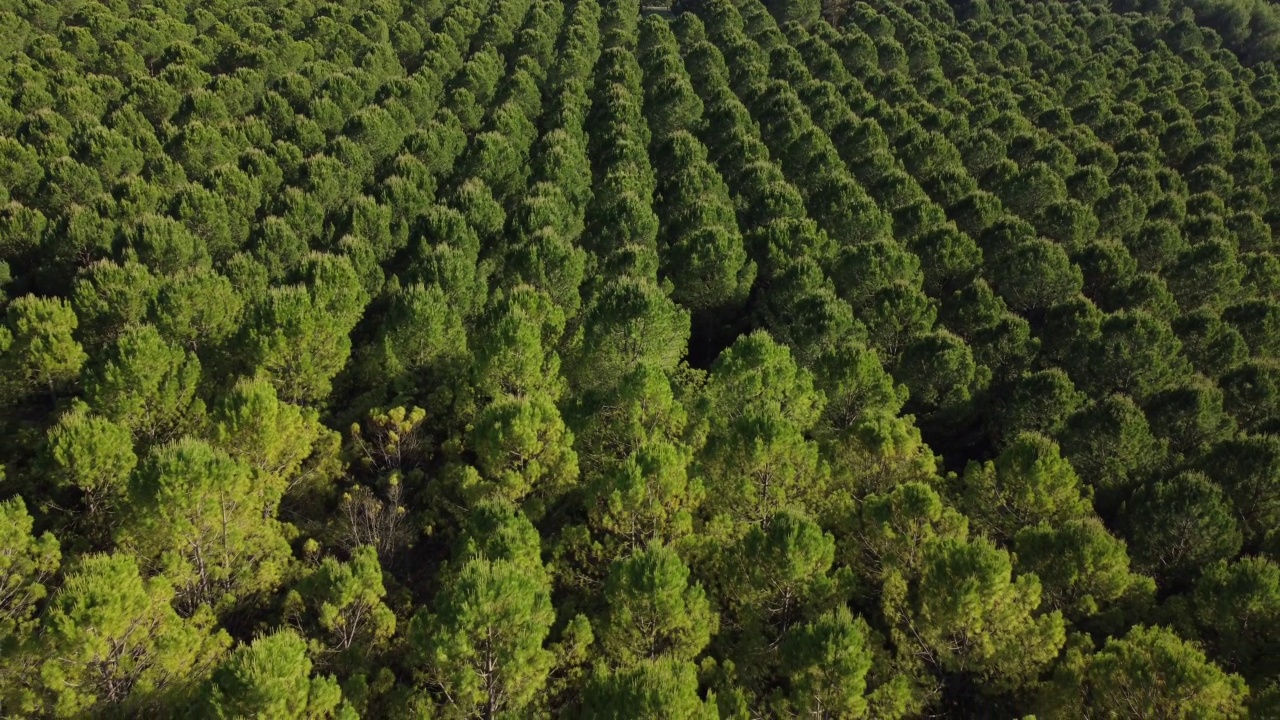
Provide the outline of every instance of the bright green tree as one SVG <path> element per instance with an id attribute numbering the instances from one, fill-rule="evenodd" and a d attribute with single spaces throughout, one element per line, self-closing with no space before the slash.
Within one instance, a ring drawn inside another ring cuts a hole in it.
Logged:
<path id="1" fill-rule="evenodd" d="M 61 558 L 58 541 L 51 533 L 33 534 L 34 519 L 29 515 L 22 497 L 15 497 L 0 503 L 0 647 L 11 653 L 10 643 L 26 630 L 39 602 L 45 598 L 47 591 L 45 584 L 58 570 Z M 4 677 L 3 664 L 0 664 L 0 680 Z"/>
<path id="2" fill-rule="evenodd" d="M 290 402 L 303 401 L 314 402 L 324 400 L 330 392 L 332 379 L 347 361 L 351 348 L 350 331 L 356 320 L 333 311 L 316 290 L 297 285 L 272 288 L 259 305 L 252 310 L 246 324 L 244 339 L 245 355 L 251 371 L 262 372 L 276 388 L 280 398 Z"/>
<path id="3" fill-rule="evenodd" d="M 840 589 L 831 571 L 835 556 L 835 539 L 810 518 L 794 510 L 782 510 L 765 527 L 755 526 L 735 545 L 726 551 L 728 565 L 716 579 L 727 611 L 723 621 L 728 636 L 736 639 L 732 657 L 745 677 L 759 681 L 771 675 L 780 659 L 781 643 L 788 630 L 809 615 L 826 606 Z"/>
<path id="4" fill-rule="evenodd" d="M 1022 433 L 994 460 L 982 464 L 972 463 L 967 467 L 957 490 L 958 507 L 972 520 L 976 528 L 994 537 L 1009 540 L 1022 528 L 1043 522 L 1060 523 L 1090 514 L 1091 508 L 1087 498 L 1082 496 L 1080 482 L 1069 462 L 1061 457 L 1056 443 L 1038 434 Z"/>
<path id="5" fill-rule="evenodd" d="M 220 609 L 230 607 L 251 593 L 272 590 L 281 581 L 292 556 L 279 522 L 273 516 L 274 507 L 264 508 L 261 495 L 255 491 L 252 474 L 245 465 L 203 441 L 188 438 L 154 448 L 136 470 L 130 488 L 127 520 L 118 533 L 119 544 L 134 551 L 149 568 L 163 571 L 176 587 L 178 599 L 188 608 L 205 604 Z"/>
<path id="6" fill-rule="evenodd" d="M 82 404 L 62 415 L 48 433 L 43 455 L 43 468 L 57 488 L 77 494 L 76 503 L 80 513 L 73 523 L 83 523 L 91 540 L 100 542 L 110 535 L 120 503 L 127 497 L 129 477 L 137 463 L 131 433 L 124 427 L 91 412 Z"/>
<path id="7" fill-rule="evenodd" d="M 193 354 L 166 342 L 154 326 L 140 325 L 126 330 L 107 353 L 104 363 L 90 371 L 85 382 L 85 399 L 92 411 L 130 430 L 139 442 L 156 443 L 172 439 L 199 426 L 205 415 L 204 402 L 196 395 L 201 373 L 200 361 Z"/>
<path id="8" fill-rule="evenodd" d="M 863 619 L 854 615 L 842 605 L 789 632 L 784 645 L 784 670 L 789 688 L 787 699 L 787 712 L 802 716 L 856 718 L 867 716 L 868 704 L 864 695 L 867 689 L 866 677 L 872 666 L 871 630 Z"/>
<path id="9" fill-rule="evenodd" d="M 901 652 L 919 655 L 937 673 L 970 673 L 983 679 L 988 687 L 1017 686 L 1033 678 L 1056 657 L 1066 638 L 1061 612 L 1039 613 L 1043 593 L 1039 578 L 1031 573 L 1014 578 L 1012 558 L 984 537 L 969 539 L 944 538 L 926 545 L 920 574 L 914 578 L 893 572 L 885 581 L 882 604 L 886 616 L 892 624 L 891 636 Z"/>
<path id="10" fill-rule="evenodd" d="M 1064 695 L 1050 695 L 1045 707 L 1045 717 L 1057 718 L 1104 716 L 1138 720 L 1142 718 L 1189 718 L 1226 719 L 1247 717 L 1244 703 L 1248 688 L 1239 676 L 1225 673 L 1197 648 L 1165 628 L 1136 625 L 1122 638 L 1109 638 L 1103 648 L 1095 654 L 1070 653 L 1054 681 Z"/>
<path id="11" fill-rule="evenodd" d="M 600 667 L 592 676 L 583 695 L 581 711 L 583 717 L 620 719 L 636 717 L 667 717 L 685 720 L 716 720 L 720 717 L 714 695 L 704 699 L 698 693 L 697 667 L 693 663 L 670 657 L 662 657 L 655 660 L 647 660 L 616 670 Z"/>
<path id="12" fill-rule="evenodd" d="M 59 717 L 73 717 L 106 710 L 112 706 L 142 714 L 162 712 L 165 691 L 183 692 L 192 682 L 198 682 L 231 642 L 225 631 L 212 631 L 212 617 L 205 611 L 186 619 L 173 610 L 174 590 L 166 578 L 159 576 L 144 580 L 134 559 L 125 552 L 108 555 L 97 554 L 81 557 L 53 598 L 42 620 L 42 639 L 39 652 L 39 698 L 28 708 Z"/>
<path id="13" fill-rule="evenodd" d="M 881 495 L 873 494 L 866 497 L 862 503 L 857 517 L 853 519 L 847 549 L 850 565 L 862 573 L 870 584 L 876 587 L 889 572 L 897 572 L 912 576 L 922 570 L 926 549 L 932 541 L 944 538 L 964 539 L 968 533 L 968 519 L 943 501 L 935 489 L 924 483 L 916 481 L 902 484 Z"/>
<path id="14" fill-rule="evenodd" d="M 79 321 L 78 334 L 91 349 L 112 343 L 126 327 L 144 321 L 160 290 L 160 283 L 145 266 L 135 262 L 115 263 L 108 260 L 100 260 L 83 269 L 77 277 L 71 297 L 71 304 Z"/>
<path id="15" fill-rule="evenodd" d="M 673 550 L 655 543 L 613 564 L 603 593 L 608 606 L 606 618 L 598 632 L 601 649 L 616 665 L 627 666 L 643 661 L 666 657 L 690 662 L 705 648 L 718 626 L 718 616 L 712 611 L 702 585 L 689 583 L 689 570 Z"/>
<path id="16" fill-rule="evenodd" d="M 544 570 L 519 559 L 491 559 L 481 556 L 471 559 L 445 578 L 431 614 L 421 613 L 414 619 L 411 642 L 422 656 L 425 674 L 431 683 L 443 690 L 447 705 L 460 715 L 489 717 L 522 712 L 532 704 L 546 682 L 554 658 L 543 645 L 555 617 L 550 598 L 550 582 Z"/>
<path id="17" fill-rule="evenodd" d="M 705 489 L 699 477 L 689 474 L 690 453 L 683 445 L 655 438 L 644 442 L 623 460 L 604 472 L 592 489 L 597 501 L 591 508 L 593 525 L 617 537 L 624 548 L 639 551 L 651 541 L 669 542 L 688 535 L 693 529 L 693 514 L 705 498 Z"/>
<path id="18" fill-rule="evenodd" d="M 496 298 L 472 337 L 474 356 L 472 371 L 478 392 L 496 398 L 505 395 L 523 396 L 538 393 L 558 399 L 563 391 L 563 381 L 560 376 L 560 356 L 555 350 L 565 329 L 566 319 L 563 312 L 547 294 L 527 286 L 521 286 Z"/>
<path id="19" fill-rule="evenodd" d="M 1014 538 L 1016 566 L 1020 573 L 1033 573 L 1041 578 L 1044 608 L 1051 610 L 1060 610 L 1071 619 L 1087 618 L 1096 615 L 1110 604 L 1129 594 L 1151 596 L 1156 588 L 1151 579 L 1131 572 L 1129 558 L 1124 542 L 1111 535 L 1097 517 L 1085 516 L 1058 524 L 1045 521 L 1019 530 Z"/>
<path id="20" fill-rule="evenodd" d="M 191 708 L 190 717 L 233 718 L 315 720 L 330 718 L 354 719 L 356 715 L 347 705 L 341 705 L 342 693 L 334 677 L 314 677 L 305 639 L 292 629 L 285 629 L 257 638 L 250 644 L 238 646 L 215 670 L 198 703 Z"/>
<path id="21" fill-rule="evenodd" d="M 41 298 L 31 294 L 14 299 L 7 307 L 5 327 L 0 328 L 0 375 L 3 379 L 3 397 L 12 403 L 33 392 L 45 392 L 56 397 L 75 383 L 88 356 L 73 336 L 78 324 L 77 318 L 69 303 L 57 298 Z"/>
<path id="22" fill-rule="evenodd" d="M 689 315 L 672 301 L 654 281 L 625 276 L 608 283 L 596 296 L 594 302 L 586 309 L 582 320 L 583 334 L 578 354 L 567 375 L 583 391 L 605 391 L 613 388 L 639 364 L 651 364 L 666 370 L 673 369 L 684 355 L 689 336 Z"/>
<path id="23" fill-rule="evenodd" d="M 152 307 L 151 315 L 156 327 L 168 343 L 194 351 L 218 349 L 240 328 L 243 301 L 227 277 L 213 270 L 196 268 L 172 276 L 163 283 Z"/>
<path id="24" fill-rule="evenodd" d="M 313 452 L 314 447 L 328 431 L 320 425 L 316 412 L 279 400 L 274 387 L 263 378 L 242 380 L 221 396 L 209 416 L 208 435 L 211 442 L 248 467 L 253 475 L 253 486 L 264 513 L 271 514 L 287 491 L 302 480 L 303 464 Z"/>
<path id="25" fill-rule="evenodd" d="M 573 448 L 573 433 L 565 425 L 555 404 L 544 395 L 504 398 L 489 405 L 476 420 L 472 440 L 482 481 L 467 492 L 475 497 L 495 495 L 519 502 L 534 493 L 541 500 L 557 497 L 578 480 L 578 457 Z"/>
<path id="26" fill-rule="evenodd" d="M 819 458 L 817 444 L 804 436 L 818 421 L 826 398 L 814 388 L 811 374 L 796 365 L 788 349 L 772 340 L 766 332 L 759 331 L 738 340 L 714 362 L 704 394 L 701 412 L 709 426 L 706 444 L 697 460 L 700 471 L 706 475 L 709 511 L 724 514 L 736 523 L 759 524 L 785 506 L 812 504 L 821 495 L 826 468 Z"/>
<path id="27" fill-rule="evenodd" d="M 291 598 L 302 605 L 310 620 L 318 626 L 327 650 L 339 657 L 329 659 L 329 664 L 345 669 L 359 666 L 375 652 L 383 649 L 396 630 L 396 616 L 384 602 L 386 591 L 376 549 L 371 546 L 362 546 L 354 551 L 350 560 L 345 562 L 327 556 L 299 584 L 296 595 Z"/>
<path id="28" fill-rule="evenodd" d="M 396 390 L 417 390 L 422 372 L 443 382 L 461 372 L 463 362 L 467 357 L 467 337 L 457 305 L 438 284 L 425 285 L 417 283 L 401 287 L 393 299 L 371 352 L 372 358 L 368 376 L 379 384 L 389 384 Z"/>

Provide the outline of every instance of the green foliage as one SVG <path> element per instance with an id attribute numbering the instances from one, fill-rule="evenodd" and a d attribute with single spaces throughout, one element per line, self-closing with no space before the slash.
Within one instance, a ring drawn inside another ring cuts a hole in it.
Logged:
<path id="1" fill-rule="evenodd" d="M 525 286 L 498 298 L 483 319 L 478 332 L 473 333 L 475 343 L 472 370 L 477 388 L 483 394 L 497 398 L 506 395 L 522 396 L 537 392 L 557 398 L 562 391 L 562 382 L 559 375 L 560 357 L 555 348 L 566 321 L 563 311 L 544 293 Z"/>
<path id="2" fill-rule="evenodd" d="M 87 355 L 73 336 L 78 324 L 77 317 L 68 303 L 59 299 L 25 295 L 8 304 L 5 327 L 0 332 L 0 367 L 3 378 L 3 397 L 10 402 L 18 401 L 30 393 L 43 391 L 56 396 L 76 382 Z"/>
<path id="3" fill-rule="evenodd" d="M 1274 631 L 1280 511 L 1280 213 L 1278 12 L 1259 0 L 961 0 L 662 0 L 541 0 L 30 3 L 0 9 L 0 459 L 0 715 L 7 717 L 1024 717 L 1269 717 L 1280 712 Z"/>
<path id="4" fill-rule="evenodd" d="M 1274 618 L 1280 610 L 1280 569 L 1272 560 L 1261 557 L 1245 557 L 1233 563 L 1219 562 L 1208 567 L 1198 581 L 1191 597 L 1193 619 L 1212 657 L 1226 668 L 1243 674 L 1251 683 L 1275 676 L 1275 645 L 1280 639 L 1276 635 Z"/>
<path id="5" fill-rule="evenodd" d="M 611 569 L 604 593 L 608 608 L 607 617 L 599 632 L 600 648 L 619 667 L 664 657 L 687 661 L 694 659 L 705 647 L 717 629 L 718 619 L 711 610 L 701 585 L 688 585 L 689 570 L 672 550 L 656 544 L 616 562 Z"/>
<path id="6" fill-rule="evenodd" d="M 758 683 L 775 672 L 782 659 L 780 652 L 785 633 L 800 620 L 831 604 L 845 578 L 830 574 L 835 554 L 834 538 L 810 518 L 796 511 L 783 510 L 764 527 L 754 526 L 734 545 L 726 549 L 717 573 L 727 605 L 721 626 L 732 651 L 731 657 L 741 675 Z"/>
<path id="7" fill-rule="evenodd" d="M 1141 400 L 1169 387 L 1189 374 L 1189 364 L 1181 355 L 1181 344 L 1167 324 L 1143 311 L 1122 311 L 1106 318 L 1101 324 L 1099 337 L 1094 346 L 1090 367 L 1092 382 L 1096 392 L 1123 392 Z"/>
<path id="8" fill-rule="evenodd" d="M 44 584 L 57 572 L 61 558 L 59 544 L 52 534 L 46 532 L 38 536 L 33 533 L 34 522 L 20 496 L 0 503 L 0 529 L 0 639 L 0 647 L 12 653 L 12 643 L 27 633 L 38 603 L 44 599 L 48 591 Z"/>
<path id="9" fill-rule="evenodd" d="M 553 497 L 563 492 L 578 480 L 578 458 L 573 448 L 573 434 L 565 425 L 555 405 L 542 395 L 499 400 L 491 405 L 477 417 L 473 440 L 479 468 L 483 481 L 471 491 L 481 495 L 493 495 L 518 502 L 533 493 Z"/>
<path id="10" fill-rule="evenodd" d="M 167 342 L 196 352 L 220 348 L 239 329 L 243 302 L 228 278 L 214 271 L 198 269 L 174 276 L 160 288 L 153 305 L 152 317 L 157 329 Z"/>
<path id="11" fill-rule="evenodd" d="M 620 670 L 598 669 L 591 679 L 583 699 L 581 712 L 587 717 L 610 718 L 624 718 L 639 715 L 655 717 L 678 717 L 693 720 L 714 720 L 720 717 L 713 695 L 704 701 L 698 694 L 697 667 L 688 662 L 665 657 L 657 660 L 647 660 Z"/>
<path id="12" fill-rule="evenodd" d="M 348 324 L 341 317 L 331 313 L 317 293 L 297 285 L 273 288 L 251 312 L 246 324 L 244 341 L 249 369 L 263 373 L 275 387 L 279 396 L 288 401 L 316 401 L 328 395 L 333 378 L 347 361 L 352 343 L 348 334 L 354 323 Z"/>
<path id="13" fill-rule="evenodd" d="M 1128 595 L 1152 595 L 1155 586 L 1150 579 L 1131 573 L 1125 544 L 1111 535 L 1100 521 L 1090 516 L 1068 521 L 1059 526 L 1046 522 L 1019 530 L 1014 540 L 1018 569 L 1042 577 L 1044 606 L 1049 609 L 1060 609 L 1070 618 L 1082 618 L 1097 615 L 1101 609 Z"/>
<path id="14" fill-rule="evenodd" d="M 1088 499 L 1082 496 L 1080 482 L 1069 462 L 1062 457 L 1056 444 L 1042 436 L 1026 433 L 1015 438 L 996 460 L 979 465 L 975 463 L 966 468 L 956 492 L 958 506 L 973 522 L 976 529 L 995 539 L 1010 540 L 1021 529 L 1045 523 L 1056 525 L 1088 515 L 1090 508 Z"/>
<path id="15" fill-rule="evenodd" d="M 69 573 L 42 619 L 43 651 L 34 659 L 38 664 L 37 684 L 21 704 L 22 708 L 64 718 L 116 706 L 125 711 L 152 712 L 164 707 L 163 692 L 179 691 L 206 673 L 231 641 L 224 631 L 211 632 L 212 619 L 206 611 L 189 618 L 180 617 L 171 606 L 174 590 L 164 576 L 144 580 L 135 561 L 127 554 L 85 555 Z"/>
<path id="16" fill-rule="evenodd" d="M 349 663 L 358 667 L 369 659 L 372 653 L 383 650 L 396 630 L 396 616 L 384 602 L 386 591 L 376 549 L 370 545 L 355 549 L 349 562 L 342 562 L 332 557 L 325 557 L 298 586 L 296 601 L 304 607 L 302 611 L 323 633 L 322 637 L 328 651 L 337 655 L 329 664 L 345 670 Z"/>
<path id="17" fill-rule="evenodd" d="M 315 412 L 280 401 L 270 383 L 262 379 L 242 379 L 223 396 L 209 415 L 209 437 L 213 443 L 250 469 L 255 490 L 264 512 L 271 513 L 287 491 L 300 480 L 303 464 L 326 431 L 320 426 Z"/>
<path id="18" fill-rule="evenodd" d="M 1000 295 L 1013 310 L 1018 311 L 1047 308 L 1068 300 L 1081 290 L 1083 281 L 1080 269 L 1072 264 L 1061 247 L 1044 240 L 1037 239 L 1020 243 L 995 255 L 991 262 L 992 272 Z"/>
<path id="19" fill-rule="evenodd" d="M 254 492 L 253 477 L 247 467 L 224 452 L 198 440 L 186 439 L 154 447 L 137 469 L 130 484 L 126 521 L 118 533 L 119 543 L 135 552 L 151 568 L 162 571 L 174 584 L 178 600 L 192 608 L 203 603 L 218 608 L 230 607 L 251 593 L 270 590 L 278 585 L 291 557 L 279 523 L 273 517 L 274 505 L 263 506 L 259 493 Z"/>
<path id="20" fill-rule="evenodd" d="M 656 283 L 624 276 L 604 287 L 584 313 L 581 345 L 572 367 L 568 368 L 572 381 L 585 392 L 610 390 L 628 373 L 640 364 L 649 364 L 666 369 L 673 369 L 682 357 L 689 337 L 689 315 L 661 291 Z"/>
<path id="21" fill-rule="evenodd" d="M 1280 461 L 1280 439 L 1273 436 L 1242 436 L 1237 439 L 1227 440 L 1214 447 L 1205 458 L 1204 471 L 1219 484 L 1231 500 L 1247 540 L 1255 542 L 1272 529 L 1280 519 L 1280 484 L 1277 480 L 1277 465 Z"/>
<path id="22" fill-rule="evenodd" d="M 1097 654 L 1083 655 L 1077 651 L 1068 653 L 1068 662 L 1055 680 L 1069 687 L 1069 701 L 1046 707 L 1048 717 L 1068 717 L 1125 708 L 1125 717 L 1164 717 L 1197 716 L 1209 718 L 1245 717 L 1244 698 L 1247 691 L 1243 680 L 1238 676 L 1225 673 L 1199 650 L 1166 628 L 1136 625 L 1122 638 L 1110 638 Z"/>
<path id="23" fill-rule="evenodd" d="M 922 410 L 950 407 L 965 402 L 989 379 L 990 371 L 976 364 L 971 350 L 959 337 L 944 330 L 931 332 L 915 340 L 905 350 L 894 374 L 908 387 L 910 394 L 909 408 L 913 405 Z"/>
<path id="24" fill-rule="evenodd" d="M 736 523 L 762 523 L 783 507 L 816 502 L 827 471 L 819 457 L 817 444 L 803 436 L 817 421 L 825 399 L 813 388 L 811 374 L 796 366 L 787 347 L 776 344 L 764 331 L 742 337 L 718 358 L 711 371 L 700 410 L 709 425 L 706 444 L 697 461 L 706 478 L 709 511 L 723 514 Z"/>
<path id="25" fill-rule="evenodd" d="M 1175 580 L 1191 578 L 1199 568 L 1221 559 L 1234 556 L 1240 549 L 1243 538 L 1230 502 L 1219 486 L 1200 473 L 1186 472 L 1164 481 L 1157 481 L 1136 490 L 1123 509 L 1128 539 L 1136 567 L 1161 579 Z"/>
<path id="26" fill-rule="evenodd" d="M 866 689 L 866 675 L 872 665 L 873 657 L 869 645 L 870 630 L 861 617 L 855 618 L 845 606 L 834 609 L 788 634 L 785 651 L 790 690 L 788 699 L 789 711 L 800 714 L 830 713 L 851 718 L 866 716 L 868 709 L 864 696 Z"/>
<path id="27" fill-rule="evenodd" d="M 1223 36 L 1223 40 L 1239 51 L 1245 59 L 1254 61 L 1275 59 L 1280 49 L 1280 17 L 1270 5 L 1245 1 L 1199 0 L 1189 5 L 1195 10 L 1197 18 Z"/>
<path id="28" fill-rule="evenodd" d="M 756 265 L 748 259 L 735 219 L 727 185 L 707 160 L 706 149 L 690 135 L 682 130 L 665 139 L 662 152 L 670 158 L 672 169 L 661 173 L 659 189 L 661 196 L 659 211 L 668 248 L 662 262 L 675 287 L 673 298 L 695 313 L 710 311 L 732 311 L 744 303 L 756 275 Z"/>
<path id="29" fill-rule="evenodd" d="M 550 580 L 536 558 L 489 556 L 480 554 L 464 561 L 447 579 L 435 598 L 434 612 L 419 611 L 410 630 L 411 641 L 426 676 L 446 693 L 447 703 L 459 713 L 494 712 L 520 712 L 534 702 L 552 667 L 553 655 L 542 646 L 555 616 L 550 600 Z"/>
<path id="30" fill-rule="evenodd" d="M 921 570 L 924 559 L 923 553 L 932 541 L 947 538 L 964 539 L 968 533 L 968 519 L 944 502 L 937 492 L 927 484 L 910 481 L 882 495 L 873 494 L 865 498 L 858 517 L 854 519 L 849 551 L 853 554 L 852 565 L 860 570 L 869 580 L 878 583 L 890 573 L 916 574 Z"/>
<path id="31" fill-rule="evenodd" d="M 160 284 L 145 266 L 135 262 L 127 262 L 122 265 L 103 259 L 90 265 L 77 278 L 71 299 L 72 306 L 79 321 L 78 331 L 86 346 L 97 348 L 113 343 L 128 326 L 142 323 L 158 297 Z"/>
<path id="32" fill-rule="evenodd" d="M 349 710 L 345 705 L 340 713 L 341 691 L 333 677 L 312 677 L 304 639 L 293 630 L 282 630 L 257 638 L 251 644 L 239 646 L 216 668 L 199 704 L 192 711 L 195 716 L 223 718 L 316 718 L 347 717 Z"/>
<path id="33" fill-rule="evenodd" d="M 651 540 L 674 540 L 692 531 L 692 513 L 701 503 L 706 495 L 699 477 L 689 475 L 687 468 L 690 459 L 688 452 L 673 444 L 659 440 L 644 443 L 617 466 L 605 472 L 597 490 L 600 500 L 597 523 L 599 527 L 618 536 L 631 546 L 638 547 Z"/>
<path id="34" fill-rule="evenodd" d="M 49 431 L 43 457 L 44 471 L 59 488 L 78 495 L 75 507 L 80 515 L 73 522 L 83 523 L 88 537 L 99 541 L 109 534 L 122 501 L 126 498 L 129 478 L 137 463 L 132 436 L 126 428 L 108 419 L 93 414 L 81 405 L 61 416 Z"/>
<path id="35" fill-rule="evenodd" d="M 205 413 L 204 403 L 196 394 L 201 372 L 199 360 L 191 353 L 167 343 L 154 326 L 141 325 L 125 331 L 108 351 L 103 365 L 90 371 L 85 382 L 85 399 L 91 410 L 128 429 L 142 443 L 156 443 L 172 439 L 199 426 Z"/>
<path id="36" fill-rule="evenodd" d="M 921 573 L 913 580 L 895 572 L 885 580 L 884 611 L 893 624 L 892 638 L 903 652 L 921 652 L 928 663 L 942 671 L 976 674 L 996 686 L 1023 684 L 1040 672 L 1056 657 L 1066 638 L 1061 613 L 1036 614 L 1042 600 L 1041 580 L 1032 573 L 1013 578 L 1011 557 L 982 537 L 970 540 L 942 539 L 925 545 Z"/>

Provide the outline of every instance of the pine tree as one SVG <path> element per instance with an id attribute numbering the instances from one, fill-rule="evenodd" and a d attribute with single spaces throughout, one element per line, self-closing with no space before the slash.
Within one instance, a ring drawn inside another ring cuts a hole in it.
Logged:
<path id="1" fill-rule="evenodd" d="M 324 718 L 355 718 L 355 712 L 347 705 L 341 705 L 342 693 L 334 677 L 313 677 L 305 639 L 292 630 L 282 630 L 257 638 L 251 644 L 239 646 L 215 669 L 199 703 L 192 707 L 191 717 L 238 718 L 282 718 L 316 720 Z"/>
<path id="2" fill-rule="evenodd" d="M 673 550 L 654 543 L 647 548 L 613 563 L 603 594 L 608 607 L 606 618 L 598 631 L 601 649 L 614 664 L 626 667 L 642 661 L 663 658 L 691 661 L 703 650 L 718 628 L 718 618 L 712 610 L 701 585 L 689 583 L 689 570 Z"/>
<path id="3" fill-rule="evenodd" d="M 212 629 L 213 619 L 206 610 L 186 619 L 178 615 L 171 605 L 175 590 L 162 575 L 144 581 L 135 562 L 129 554 L 118 553 L 110 555 L 88 555 L 81 558 L 53 599 L 41 622 L 44 639 L 34 660 L 39 663 L 38 684 L 22 705 L 26 709 L 65 717 L 112 708 L 143 713 L 164 712 L 166 692 L 182 693 L 206 672 L 231 642 L 225 631 Z"/>

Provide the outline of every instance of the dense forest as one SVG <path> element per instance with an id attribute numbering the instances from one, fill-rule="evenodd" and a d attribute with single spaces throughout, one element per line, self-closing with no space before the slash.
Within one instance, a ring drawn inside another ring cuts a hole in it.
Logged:
<path id="1" fill-rule="evenodd" d="M 0 718 L 114 718 L 1280 718 L 1280 247 L 1280 10 L 1265 0 L 677 0 L 671 8 L 611 0 L 16 0 L 0 6 Z"/>

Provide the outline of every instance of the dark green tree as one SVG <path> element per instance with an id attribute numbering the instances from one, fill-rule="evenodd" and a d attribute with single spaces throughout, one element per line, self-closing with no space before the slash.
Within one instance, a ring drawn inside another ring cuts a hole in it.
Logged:
<path id="1" fill-rule="evenodd" d="M 1184 472 L 1166 480 L 1152 482 L 1137 489 L 1121 510 L 1125 533 L 1136 569 L 1153 576 L 1165 583 L 1185 581 L 1195 576 L 1199 569 L 1218 560 L 1233 557 L 1241 548 L 1243 537 L 1230 500 L 1216 484 L 1200 473 Z"/>
<path id="2" fill-rule="evenodd" d="M 1197 582 L 1190 603 L 1194 622 L 1211 656 L 1227 669 L 1244 675 L 1254 687 L 1261 687 L 1276 674 L 1275 646 L 1280 640 L 1276 635 L 1274 618 L 1280 610 L 1280 570 L 1272 560 L 1262 557 L 1246 557 L 1229 564 L 1223 560 L 1208 566 Z"/>
<path id="3" fill-rule="evenodd" d="M 1203 460 L 1203 471 L 1220 485 L 1233 504 L 1247 542 L 1256 543 L 1280 521 L 1280 445 L 1280 438 L 1271 435 L 1261 436 L 1243 435 L 1217 444 Z"/>
<path id="4" fill-rule="evenodd" d="M 1140 408 L 1125 395 L 1112 395 L 1088 405 L 1072 415 L 1058 435 L 1063 454 L 1085 483 L 1092 487 L 1096 509 L 1105 517 L 1110 518 L 1119 505 L 1148 473 L 1160 466 L 1165 450 L 1153 433 L 1146 417 Z"/>

